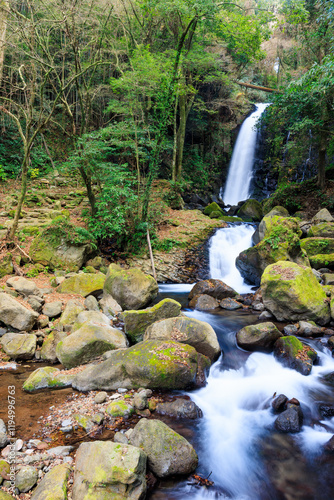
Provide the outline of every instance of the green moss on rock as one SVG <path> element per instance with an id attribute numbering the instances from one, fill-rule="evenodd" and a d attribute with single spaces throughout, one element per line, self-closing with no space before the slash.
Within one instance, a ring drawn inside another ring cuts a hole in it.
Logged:
<path id="1" fill-rule="evenodd" d="M 207 206 L 203 211 L 204 215 L 206 215 L 211 216 L 209 215 L 213 212 L 218 212 L 222 213 L 222 211 L 220 207 L 216 202 L 213 202 Z"/>
<path id="2" fill-rule="evenodd" d="M 262 211 L 262 207 L 260 202 L 254 199 L 249 199 L 241 206 L 237 213 L 238 216 L 242 218 L 245 217 L 253 219 L 255 221 L 259 221 L 261 220 L 263 215 Z"/>
<path id="3" fill-rule="evenodd" d="M 134 407 L 128 403 L 124 402 L 126 401 L 120 400 L 122 401 L 115 401 L 110 403 L 106 409 L 106 413 L 110 416 L 114 418 L 122 417 L 127 418 L 133 414 L 134 412 Z"/>

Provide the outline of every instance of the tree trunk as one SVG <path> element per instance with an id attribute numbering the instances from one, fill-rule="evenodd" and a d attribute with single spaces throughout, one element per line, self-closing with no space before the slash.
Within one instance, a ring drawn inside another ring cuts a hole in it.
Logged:
<path id="1" fill-rule="evenodd" d="M 96 204 L 96 200 L 92 187 L 91 179 L 90 175 L 88 175 L 84 168 L 85 167 L 80 166 L 79 169 L 81 175 L 85 185 L 86 186 L 87 194 L 91 208 L 91 214 L 94 218 L 97 212 Z"/>
<path id="2" fill-rule="evenodd" d="M 1 83 L 3 71 L 3 67 L 5 51 L 6 34 L 7 28 L 7 17 L 9 8 L 9 4 L 8 0 L 0 0 L 0 83 Z"/>
<path id="3" fill-rule="evenodd" d="M 325 187 L 325 177 L 326 155 L 326 149 L 327 143 L 326 132 L 322 131 L 320 133 L 319 160 L 318 158 L 318 185 L 320 189 L 324 189 Z"/>
<path id="4" fill-rule="evenodd" d="M 9 239 L 13 240 L 18 227 L 18 224 L 21 212 L 27 189 L 27 183 L 28 169 L 30 157 L 30 147 L 25 147 L 24 157 L 21 168 L 22 179 L 21 182 L 21 191 L 15 213 L 14 218 L 13 224 L 10 230 L 9 235 Z"/>
<path id="5" fill-rule="evenodd" d="M 180 119 L 179 128 L 177 134 L 177 149 L 176 160 L 175 177 L 178 182 L 181 180 L 182 169 L 183 155 L 185 138 L 186 128 L 187 115 L 186 110 L 186 97 L 183 93 L 179 98 Z"/>

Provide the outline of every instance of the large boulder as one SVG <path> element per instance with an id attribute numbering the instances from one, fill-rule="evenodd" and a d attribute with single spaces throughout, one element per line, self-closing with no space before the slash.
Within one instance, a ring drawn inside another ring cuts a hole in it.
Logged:
<path id="1" fill-rule="evenodd" d="M 9 278 L 6 283 L 7 286 L 10 287 L 14 288 L 15 291 L 24 296 L 34 295 L 38 296 L 40 295 L 40 291 L 36 284 L 34 282 L 22 277 L 14 276 L 16 277 Z"/>
<path id="2" fill-rule="evenodd" d="M 175 318 L 171 318 L 159 321 L 149 326 L 146 331 L 144 336 L 144 340 L 174 341 L 189 345 L 195 348 L 196 351 L 206 356 L 212 361 L 213 361 L 219 357 L 221 351 L 217 337 L 217 336 L 212 326 L 205 322 L 195 319 L 182 316 Z"/>
<path id="3" fill-rule="evenodd" d="M 69 477 L 71 470 L 70 466 L 65 463 L 63 464 L 57 465 L 50 470 L 43 478 L 34 491 L 31 497 L 31 500 L 67 500 L 67 481 Z"/>
<path id="4" fill-rule="evenodd" d="M 312 225 L 307 234 L 309 238 L 310 237 L 330 238 L 334 238 L 334 223 L 332 222 L 324 222 L 314 225 Z"/>
<path id="5" fill-rule="evenodd" d="M 324 222 L 334 222 L 334 218 L 333 217 L 328 210 L 329 209 L 324 208 L 317 212 L 317 213 L 312 219 L 312 224 L 316 224 Z"/>
<path id="6" fill-rule="evenodd" d="M 146 455 L 140 448 L 124 444 L 120 444 L 109 441 L 96 441 L 94 442 L 84 442 L 79 447 L 76 456 L 76 464 L 72 496 L 73 500 L 102 500 L 117 499 L 140 500 L 144 498 L 146 490 Z"/>
<path id="7" fill-rule="evenodd" d="M 48 336 L 44 341 L 40 352 L 41 354 L 41 360 L 52 363 L 56 363 L 58 360 L 56 353 L 56 348 L 59 342 L 67 336 L 65 332 L 54 330 Z"/>
<path id="8" fill-rule="evenodd" d="M 280 206 L 275 206 L 269 213 L 264 216 L 259 225 L 252 238 L 254 243 L 254 244 L 258 244 L 269 233 L 272 226 L 272 218 L 275 216 L 285 217 L 289 217 L 289 213 L 284 207 Z"/>
<path id="9" fill-rule="evenodd" d="M 72 368 L 90 361 L 107 351 L 127 347 L 127 341 L 124 333 L 110 326 L 104 325 L 94 325 L 87 322 L 79 329 L 59 342 L 56 348 L 56 354 L 61 363 L 67 368 Z"/>
<path id="10" fill-rule="evenodd" d="M 171 402 L 164 402 L 156 404 L 156 413 L 171 416 L 176 418 L 189 419 L 196 419 L 202 417 L 202 411 L 193 401 L 179 398 Z"/>
<path id="11" fill-rule="evenodd" d="M 185 475 L 194 472 L 198 464 L 198 458 L 194 449 L 188 441 L 165 424 L 158 420 L 149 420 L 145 418 L 139 421 L 132 433 L 130 439 L 131 444 L 143 450 L 148 458 L 148 467 L 159 477 L 163 477 L 181 474 Z"/>
<path id="12" fill-rule="evenodd" d="M 77 318 L 78 314 L 85 310 L 84 306 L 77 300 L 73 299 L 72 299 L 68 301 L 62 314 L 59 321 L 59 325 L 66 326 L 73 325 Z"/>
<path id="13" fill-rule="evenodd" d="M 191 290 L 188 297 L 191 301 L 195 296 L 202 295 L 208 295 L 218 300 L 221 300 L 225 298 L 237 296 L 237 292 L 232 288 L 227 285 L 222 281 L 217 279 L 207 279 L 209 280 L 204 280 L 197 283 Z"/>
<path id="14" fill-rule="evenodd" d="M 262 297 L 265 308 L 271 312 L 278 321 L 312 320 L 321 325 L 327 324 L 330 320 L 330 311 L 326 293 L 322 287 L 318 282 L 311 269 L 307 267 L 303 267 L 291 262 L 281 261 L 267 267 L 262 277 L 261 283 Z"/>
<path id="15" fill-rule="evenodd" d="M 133 343 L 135 343 L 143 340 L 143 336 L 147 327 L 158 320 L 179 316 L 181 309 L 181 304 L 172 299 L 166 298 L 161 301 L 157 304 L 149 308 L 142 310 L 125 311 L 120 317 L 124 324 L 125 331 Z"/>
<path id="16" fill-rule="evenodd" d="M 27 392 L 32 392 L 40 389 L 49 388 L 62 388 L 70 386 L 72 382 L 74 375 L 72 374 L 68 374 L 56 368 L 52 367 L 42 367 L 32 372 L 23 384 L 23 389 Z"/>
<path id="17" fill-rule="evenodd" d="M 0 341 L 4 351 L 11 358 L 17 360 L 25 360 L 33 358 L 36 350 L 37 337 L 33 334 L 22 334 L 18 333 L 18 334 L 10 332 L 2 336 Z"/>
<path id="18" fill-rule="evenodd" d="M 237 344 L 242 348 L 249 351 L 257 351 L 272 352 L 275 342 L 282 336 L 283 336 L 273 323 L 269 322 L 259 324 L 247 326 L 238 331 L 236 336 Z"/>
<path id="19" fill-rule="evenodd" d="M 70 237 L 69 232 L 66 232 L 65 226 L 70 226 L 64 219 L 63 230 L 57 225 L 52 225 L 41 232 L 41 234 L 35 238 L 29 250 L 29 254 L 34 263 L 39 263 L 52 269 L 64 269 L 70 271 L 78 271 L 92 255 L 93 251 L 94 243 L 88 236 L 80 238 L 75 237 L 76 228 L 72 227 L 73 238 Z"/>
<path id="20" fill-rule="evenodd" d="M 236 265 L 244 279 L 258 286 L 260 283 L 262 274 L 267 266 L 276 262 L 285 260 L 295 262 L 298 264 L 308 266 L 309 262 L 306 254 L 302 249 L 300 245 L 300 237 L 302 233 L 296 219 L 274 216 L 269 219 L 270 225 L 264 238 L 257 245 L 246 250 L 240 253 L 236 260 Z"/>
<path id="21" fill-rule="evenodd" d="M 183 389 L 202 385 L 205 379 L 205 373 L 208 369 L 210 364 L 208 359 L 196 351 L 193 347 L 170 341 L 166 342 L 148 340 L 139 343 L 127 349 L 112 352 L 107 360 L 98 365 L 89 366 L 75 377 L 72 386 L 77 389 L 85 391 L 92 390 L 115 390 L 120 387 L 129 389 L 141 387 L 155 389 Z"/>
<path id="22" fill-rule="evenodd" d="M 334 262 L 334 238 L 318 238 L 314 237 L 312 238 L 306 238 L 301 240 L 301 247 L 305 250 L 310 261 L 311 266 L 316 269 L 327 268 L 333 268 Z"/>
<path id="23" fill-rule="evenodd" d="M 33 327 L 38 317 L 38 313 L 32 310 L 25 307 L 13 297 L 5 293 L 0 293 L 0 321 L 6 325 L 14 328 L 21 331 L 30 331 Z"/>
<path id="24" fill-rule="evenodd" d="M 78 315 L 72 327 L 71 331 L 73 332 L 79 329 L 84 325 L 89 324 L 89 325 L 106 326 L 110 327 L 111 323 L 109 318 L 106 315 L 99 311 L 81 311 Z"/>
<path id="25" fill-rule="evenodd" d="M 254 199 L 248 199 L 240 208 L 236 214 L 240 217 L 244 217 L 253 219 L 255 221 L 259 221 L 261 220 L 263 215 L 261 203 L 258 200 Z"/>
<path id="26" fill-rule="evenodd" d="M 284 365 L 297 371 L 303 375 L 309 375 L 312 369 L 313 363 L 317 358 L 316 351 L 301 342 L 294 336 L 285 336 L 287 337 L 282 337 L 276 341 L 274 348 L 274 356 Z"/>
<path id="27" fill-rule="evenodd" d="M 158 285 L 156 281 L 153 277 L 146 275 L 138 269 L 124 269 L 115 264 L 111 264 L 108 269 L 104 286 L 104 293 L 112 296 L 122 308 L 124 310 L 135 310 L 140 309 L 146 306 L 158 296 Z"/>
<path id="28" fill-rule="evenodd" d="M 75 294 L 79 294 L 85 297 L 92 294 L 97 292 L 102 291 L 105 281 L 106 277 L 103 273 L 97 272 L 99 273 L 81 273 L 71 277 L 65 280 L 60 286 L 58 290 L 61 293 Z"/>
<path id="29" fill-rule="evenodd" d="M 219 308 L 219 302 L 213 297 L 209 295 L 203 294 L 205 295 L 196 295 L 191 299 L 189 303 L 189 307 L 202 311 L 206 311 L 213 310 L 217 308 Z"/>

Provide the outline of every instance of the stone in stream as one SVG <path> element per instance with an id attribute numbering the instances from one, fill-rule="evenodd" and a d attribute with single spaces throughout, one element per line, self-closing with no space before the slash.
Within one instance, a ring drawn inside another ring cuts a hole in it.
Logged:
<path id="1" fill-rule="evenodd" d="M 322 336 L 323 334 L 323 329 L 312 322 L 301 321 L 300 320 L 299 325 L 298 335 L 304 337 Z"/>
<path id="2" fill-rule="evenodd" d="M 330 439 L 330 440 L 325 443 L 324 446 L 323 445 L 325 451 L 330 453 L 334 453 L 334 434 Z"/>
<path id="3" fill-rule="evenodd" d="M 15 485 L 21 493 L 27 492 L 34 487 L 38 480 L 38 472 L 34 467 L 30 466 L 23 466 L 17 473 L 15 479 Z"/>
<path id="4" fill-rule="evenodd" d="M 31 500 L 67 500 L 67 482 L 71 471 L 71 467 L 67 464 L 60 464 L 52 468 L 43 478 L 34 491 L 31 497 Z"/>
<path id="5" fill-rule="evenodd" d="M 334 417 L 334 406 L 332 405 L 324 404 L 320 404 L 319 407 L 319 412 L 323 418 L 330 418 Z"/>
<path id="6" fill-rule="evenodd" d="M 127 340 L 123 332 L 110 326 L 104 325 L 100 326 L 86 322 L 76 331 L 59 342 L 56 348 L 56 354 L 61 363 L 67 368 L 72 368 L 90 361 L 107 351 L 127 347 Z M 92 313 L 93 311 L 88 311 Z"/>
<path id="7" fill-rule="evenodd" d="M 171 402 L 158 403 L 156 406 L 156 412 L 161 414 L 170 416 L 178 418 L 189 419 L 194 419 L 201 418 L 203 415 L 201 410 L 193 401 L 179 398 Z"/>
<path id="8" fill-rule="evenodd" d="M 295 336 L 288 336 L 286 337 L 282 337 L 277 340 L 274 347 L 274 356 L 284 365 L 297 371 L 303 375 L 309 375 L 312 369 L 313 363 L 317 358 L 317 354 L 315 350 L 299 341 Z"/>
<path id="9" fill-rule="evenodd" d="M 279 396 L 274 399 L 271 406 L 272 406 L 274 413 L 280 413 L 286 409 L 286 405 L 288 401 L 288 399 L 284 394 L 280 394 Z"/>
<path id="10" fill-rule="evenodd" d="M 281 337 L 283 336 L 273 323 L 269 322 L 260 324 L 247 326 L 237 332 L 236 336 L 237 344 L 242 348 L 249 351 L 259 351 L 270 352 L 273 350 L 275 342 Z"/>
<path id="11" fill-rule="evenodd" d="M 215 298 L 211 296 L 206 294 L 201 294 L 203 295 L 195 295 L 189 302 L 189 307 L 202 311 L 208 311 L 216 309 L 219 307 L 219 303 Z"/>
<path id="12" fill-rule="evenodd" d="M 313 274 L 310 268 L 300 266 L 292 262 L 281 261 L 267 267 L 264 272 L 261 281 L 261 287 L 264 306 L 275 316 L 278 321 L 312 320 L 321 325 L 327 324 L 330 320 L 330 311 L 326 293 Z"/>
<path id="13" fill-rule="evenodd" d="M 76 456 L 76 464 L 72 496 L 72 500 L 87 500 L 94 499 L 105 500 L 113 498 L 120 500 L 124 499 L 135 500 L 140 500 L 144 498 L 146 490 L 146 454 L 140 449 L 136 447 L 124 444 L 114 443 L 110 441 L 96 441 L 94 442 L 84 442 L 79 447 Z"/>
<path id="14" fill-rule="evenodd" d="M 288 404 L 286 410 L 281 413 L 276 419 L 274 424 L 276 429 L 281 432 L 288 433 L 296 433 L 300 431 L 302 426 L 303 418 L 303 414 L 301 409 L 299 405 Z"/>
<path id="15" fill-rule="evenodd" d="M 170 341 L 165 342 L 148 340 L 139 343 L 129 348 L 112 352 L 107 360 L 97 365 L 89 366 L 75 376 L 72 384 L 73 388 L 84 391 L 91 390 L 116 390 L 121 387 L 127 389 L 135 388 L 182 389 L 203 385 L 207 371 L 210 365 L 209 359 L 199 353 L 192 346 Z"/>
<path id="16" fill-rule="evenodd" d="M 89 273 L 85 273 L 77 274 L 65 280 L 60 286 L 58 290 L 60 293 L 79 294 L 86 297 L 94 293 L 100 292 L 103 289 L 106 277 L 103 273 L 99 272 L 95 274 Z"/>
<path id="17" fill-rule="evenodd" d="M 196 468 L 198 464 L 198 458 L 194 449 L 188 441 L 165 424 L 158 420 L 149 420 L 143 417 L 136 425 L 133 432 L 130 437 L 130 443 L 144 451 L 148 458 L 148 465 L 155 475 L 162 478 L 167 476 L 192 473 Z"/>
<path id="18" fill-rule="evenodd" d="M 16 299 L 5 293 L 0 293 L 0 318 L 1 322 L 8 326 L 12 327 L 20 331 L 30 331 L 33 327 L 38 317 L 38 313 L 29 309 L 25 307 L 19 302 Z"/>
<path id="19" fill-rule="evenodd" d="M 32 392 L 39 389 L 48 388 L 61 388 L 70 386 L 72 382 L 74 375 L 63 372 L 56 368 L 52 367 L 42 367 L 32 372 L 23 384 L 23 389 L 27 392 Z"/>
<path id="20" fill-rule="evenodd" d="M 108 294 L 112 296 L 122 308 L 124 310 L 136 310 L 145 307 L 157 297 L 158 293 L 158 285 L 155 279 L 149 275 L 145 275 L 141 270 L 132 268 L 130 269 L 124 269 L 115 264 L 111 264 L 108 269 L 104 286 L 104 294 Z"/>
<path id="21" fill-rule="evenodd" d="M 198 352 L 206 356 L 212 361 L 213 361 L 219 357 L 221 351 L 216 334 L 212 326 L 205 322 L 192 318 L 180 316 L 180 317 L 161 320 L 149 326 L 146 331 L 144 336 L 144 340 L 170 340 L 179 342 L 193 346 Z"/>
<path id="22" fill-rule="evenodd" d="M 8 356 L 13 359 L 18 360 L 27 360 L 33 358 L 36 350 L 37 337 L 33 334 L 23 333 L 24 334 L 8 333 L 1 337 L 0 343 L 2 344 L 3 349 Z"/>
<path id="23" fill-rule="evenodd" d="M 222 299 L 219 304 L 221 308 L 228 310 L 232 310 L 231 311 L 239 309 L 243 307 L 241 303 L 236 300 L 231 298 L 225 298 L 227 299 Z"/>
<path id="24" fill-rule="evenodd" d="M 134 343 L 142 341 L 146 328 L 153 323 L 159 320 L 179 316 L 181 309 L 181 304 L 172 299 L 167 298 L 152 306 L 152 307 L 140 310 L 132 310 L 123 312 L 120 316 L 120 318 L 124 323 L 124 327 L 125 331 L 132 343 Z"/>
<path id="25" fill-rule="evenodd" d="M 197 295 L 209 295 L 213 297 L 218 300 L 221 300 L 225 298 L 234 297 L 237 295 L 237 292 L 222 281 L 217 279 L 210 279 L 204 280 L 196 283 L 190 292 L 188 298 L 190 300 Z"/>

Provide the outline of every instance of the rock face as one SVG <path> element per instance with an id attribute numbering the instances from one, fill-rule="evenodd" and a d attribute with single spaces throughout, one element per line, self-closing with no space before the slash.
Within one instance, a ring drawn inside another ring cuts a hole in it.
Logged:
<path id="1" fill-rule="evenodd" d="M 247 326 L 242 329 L 238 331 L 236 337 L 238 345 L 242 348 L 249 351 L 258 351 L 271 352 L 273 349 L 275 343 L 279 338 L 283 336 L 279 331 L 274 324 L 270 322 L 260 324 Z"/>
<path id="2" fill-rule="evenodd" d="M 130 438 L 131 444 L 140 448 L 145 452 L 148 458 L 148 467 L 159 477 L 164 477 L 176 474 L 189 474 L 196 469 L 198 462 L 198 458 L 194 449 L 187 440 L 178 434 L 161 421 L 155 420 L 149 420 L 144 418 L 138 422 Z"/>
<path id="3" fill-rule="evenodd" d="M 190 307 L 198 310 L 203 311 L 213 310 L 219 307 L 219 302 L 213 297 L 209 295 L 205 294 L 203 295 L 196 295 L 190 300 L 189 305 Z"/>
<path id="4" fill-rule="evenodd" d="M 2 346 L 7 355 L 11 358 L 17 360 L 25 360 L 33 358 L 36 350 L 36 345 L 37 339 L 36 335 L 32 334 L 22 334 L 8 333 L 2 336 L 1 341 Z"/>
<path id="5" fill-rule="evenodd" d="M 118 500 L 126 499 L 135 500 L 140 500 L 144 498 L 146 489 L 146 481 L 145 477 L 146 469 L 146 455 L 141 449 L 128 445 L 114 443 L 110 441 L 97 441 L 83 443 L 79 446 L 76 457 L 76 466 L 72 496 L 73 500 L 108 500 L 114 498 Z"/>
<path id="6" fill-rule="evenodd" d="M 212 361 L 218 358 L 221 351 L 216 334 L 212 327 L 207 323 L 195 319 L 184 317 L 179 317 L 159 321 L 148 327 L 144 336 L 144 340 L 177 341 L 194 347 L 196 351 L 206 356 Z"/>
<path id="7" fill-rule="evenodd" d="M 64 293 L 74 293 L 83 295 L 85 297 L 95 292 L 102 291 L 106 277 L 104 274 L 99 272 L 95 274 L 90 273 L 86 273 L 78 274 L 67 279 L 61 284 L 59 288 L 59 292 Z"/>
<path id="8" fill-rule="evenodd" d="M 71 468 L 66 464 L 61 464 L 54 467 L 47 473 L 34 491 L 31 497 L 31 500 L 67 500 L 67 481 L 71 472 Z"/>
<path id="9" fill-rule="evenodd" d="M 237 292 L 220 280 L 214 279 L 210 279 L 208 280 L 204 280 L 197 283 L 192 289 L 189 295 L 189 300 L 193 299 L 196 295 L 208 295 L 218 300 L 221 300 L 225 298 L 237 296 Z"/>
<path id="10" fill-rule="evenodd" d="M 74 375 L 69 375 L 65 373 L 67 372 L 62 372 L 58 369 L 53 367 L 43 367 L 38 369 L 31 373 L 23 385 L 23 389 L 27 392 L 33 392 L 33 391 L 45 388 L 61 388 L 66 387 L 71 385 Z"/>
<path id="11" fill-rule="evenodd" d="M 140 309 L 146 306 L 158 296 L 158 283 L 150 276 L 145 274 L 138 269 L 130 269 L 126 270 L 115 264 L 111 264 L 108 269 L 106 280 L 104 286 L 104 292 L 111 295 L 120 305 L 123 310 L 135 310 Z"/>
<path id="12" fill-rule="evenodd" d="M 265 238 L 256 245 L 240 253 L 236 260 L 236 265 L 243 277 L 249 282 L 259 286 L 262 274 L 267 266 L 276 262 L 285 260 L 295 262 L 298 264 L 308 266 L 309 262 L 306 254 L 302 249 L 300 245 L 300 237 L 302 233 L 296 219 L 274 216 L 267 219 Z"/>
<path id="13" fill-rule="evenodd" d="M 147 327 L 158 320 L 179 316 L 181 309 L 181 304 L 172 299 L 166 298 L 150 308 L 138 311 L 125 311 L 121 316 L 121 318 L 124 322 L 125 331 L 133 343 L 135 343 L 143 340 L 143 336 Z"/>
<path id="14" fill-rule="evenodd" d="M 30 331 L 33 327 L 38 317 L 37 313 L 25 307 L 11 296 L 5 293 L 0 293 L 0 321 L 6 325 L 14 328 L 21 331 Z"/>
<path id="15" fill-rule="evenodd" d="M 107 360 L 97 366 L 89 366 L 75 377 L 72 386 L 80 390 L 115 390 L 121 387 L 129 389 L 142 387 L 146 388 L 175 389 L 183 389 L 189 387 L 195 387 L 202 384 L 205 378 L 203 372 L 207 370 L 210 364 L 208 359 L 197 353 L 193 347 L 175 342 L 163 342 L 147 340 L 139 343 L 128 349 L 112 352 Z"/>
<path id="16" fill-rule="evenodd" d="M 56 354 L 61 363 L 67 368 L 72 368 L 88 362 L 107 351 L 127 347 L 127 341 L 123 332 L 109 326 L 102 326 L 86 323 L 84 325 L 59 343 L 56 348 Z"/>
<path id="17" fill-rule="evenodd" d="M 312 369 L 313 363 L 317 359 L 317 354 L 313 349 L 299 341 L 295 336 L 288 336 L 286 337 L 282 337 L 276 341 L 274 348 L 274 354 L 276 358 L 286 366 L 295 370 L 304 375 L 309 375 Z"/>
<path id="18" fill-rule="evenodd" d="M 318 282 L 311 269 L 302 267 L 294 263 L 283 261 L 272 265 L 268 266 L 263 274 L 261 282 L 261 287 L 264 306 L 273 314 L 278 321 L 312 320 L 321 325 L 324 325 L 330 321 L 330 312 L 326 294 L 324 290 Z"/>
<path id="19" fill-rule="evenodd" d="M 253 219 L 255 221 L 260 221 L 262 218 L 262 207 L 260 203 L 256 200 L 254 199 L 248 199 L 241 207 L 236 214 L 240 217 L 245 217 Z"/>

